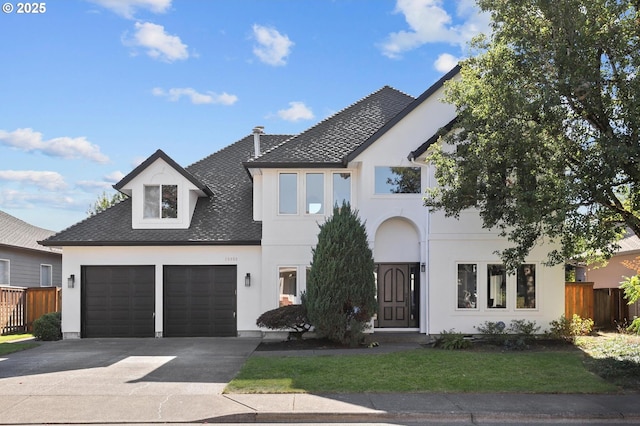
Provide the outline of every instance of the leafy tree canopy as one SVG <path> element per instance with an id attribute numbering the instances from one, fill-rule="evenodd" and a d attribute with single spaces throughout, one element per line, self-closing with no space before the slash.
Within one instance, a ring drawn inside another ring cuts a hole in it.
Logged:
<path id="1" fill-rule="evenodd" d="M 118 192 L 115 193 L 110 196 L 104 190 L 103 192 L 94 203 L 95 204 L 91 205 L 87 211 L 87 216 L 92 216 L 105 210 L 110 207 L 127 198 L 125 194 Z"/>
<path id="2" fill-rule="evenodd" d="M 615 243 L 627 228 L 640 235 L 640 55 L 640 3 L 636 0 L 478 0 L 479 7 L 492 16 L 492 35 L 478 37 L 471 44 L 472 56 L 461 63 L 460 79 L 448 83 L 446 100 L 456 106 L 458 119 L 452 131 L 441 139 L 445 143 L 435 148 L 428 159 L 437 166 L 436 176 L 441 188 L 428 191 L 425 204 L 456 218 L 462 210 L 472 207 L 478 208 L 485 227 L 499 229 L 514 245 L 500 253 L 510 271 L 520 264 L 532 248 L 546 238 L 555 242 L 559 248 L 549 253 L 548 263 L 554 264 L 583 253 L 610 256 L 617 247 Z"/>

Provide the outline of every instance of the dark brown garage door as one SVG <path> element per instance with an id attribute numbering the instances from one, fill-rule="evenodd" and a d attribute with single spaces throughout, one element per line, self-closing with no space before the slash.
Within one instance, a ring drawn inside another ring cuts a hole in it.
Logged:
<path id="1" fill-rule="evenodd" d="M 212 337 L 237 336 L 236 307 L 236 295 L 237 269 L 235 265 L 205 265 L 187 266 L 165 266 L 163 275 L 164 289 L 164 328 L 163 335 L 167 337 L 198 337 L 203 336 Z"/>
<path id="2" fill-rule="evenodd" d="M 155 266 L 82 266 L 81 292 L 82 302 L 82 337 L 154 337 L 155 277 Z"/>

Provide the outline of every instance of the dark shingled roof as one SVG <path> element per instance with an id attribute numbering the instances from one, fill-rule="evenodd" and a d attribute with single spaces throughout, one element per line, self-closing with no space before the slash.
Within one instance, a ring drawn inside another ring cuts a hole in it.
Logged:
<path id="1" fill-rule="evenodd" d="M 38 241 L 51 236 L 56 232 L 31 225 L 0 210 L 0 245 L 15 247 L 24 249 L 41 251 L 58 254 L 62 253 L 58 250 L 38 244 Z"/>
<path id="2" fill-rule="evenodd" d="M 414 101 L 413 97 L 388 86 L 384 87 L 364 98 L 271 150 L 264 150 L 262 155 L 245 163 L 246 168 L 254 168 L 295 167 L 299 166 L 310 167 L 325 167 L 346 166 L 347 156 L 359 147 L 387 123 Z"/>
<path id="3" fill-rule="evenodd" d="M 41 243 L 50 246 L 125 245 L 177 245 L 196 244 L 219 245 L 258 245 L 261 240 L 261 223 L 253 220 L 253 197 L 250 177 L 242 164 L 253 154 L 253 136 L 250 135 L 223 149 L 185 168 L 193 177 L 208 187 L 213 193 L 212 197 L 199 199 L 189 229 L 131 229 L 131 200 L 127 199 L 58 233 Z M 290 135 L 261 135 L 261 144 L 264 149 L 269 149 L 291 137 Z"/>

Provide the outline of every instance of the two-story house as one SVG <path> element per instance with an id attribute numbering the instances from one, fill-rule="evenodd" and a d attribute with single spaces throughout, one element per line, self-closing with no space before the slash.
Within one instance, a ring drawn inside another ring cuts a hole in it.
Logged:
<path id="1" fill-rule="evenodd" d="M 563 267 L 545 267 L 545 247 L 537 247 L 516 274 L 508 275 L 495 252 L 510 245 L 494 231 L 483 229 L 478 214 L 470 209 L 455 220 L 423 207 L 422 193 L 435 183 L 432 166 L 424 162 L 429 147 L 438 141 L 437 135 L 455 119 L 455 108 L 442 102 L 443 83 L 459 74 L 457 66 L 416 99 L 387 85 L 297 135 L 270 135 L 257 126 L 252 134 L 185 168 L 159 150 L 114 186 L 130 198 L 47 239 L 44 244 L 63 247 L 63 274 L 68 284 L 63 287 L 63 334 L 65 338 L 112 336 L 229 336 L 262 334 L 255 323 L 259 314 L 282 305 L 300 302 L 318 233 L 318 225 L 331 215 L 333 206 L 347 200 L 365 223 L 376 266 L 379 308 L 373 331 L 402 330 L 433 334 L 452 329 L 472 334 L 483 321 L 531 320 L 545 328 L 564 311 Z"/>

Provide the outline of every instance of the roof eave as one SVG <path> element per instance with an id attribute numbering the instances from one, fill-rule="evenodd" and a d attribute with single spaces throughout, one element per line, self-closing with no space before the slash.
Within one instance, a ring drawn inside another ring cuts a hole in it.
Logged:
<path id="1" fill-rule="evenodd" d="M 71 247 L 76 246 L 80 247 L 105 246 L 113 247 L 114 246 L 124 246 L 128 247 L 135 246 L 191 246 L 195 245 L 202 246 L 257 246 L 261 245 L 261 240 L 240 240 L 218 241 L 199 240 L 197 241 L 155 241 L 59 241 L 52 245 L 59 247 Z"/>

